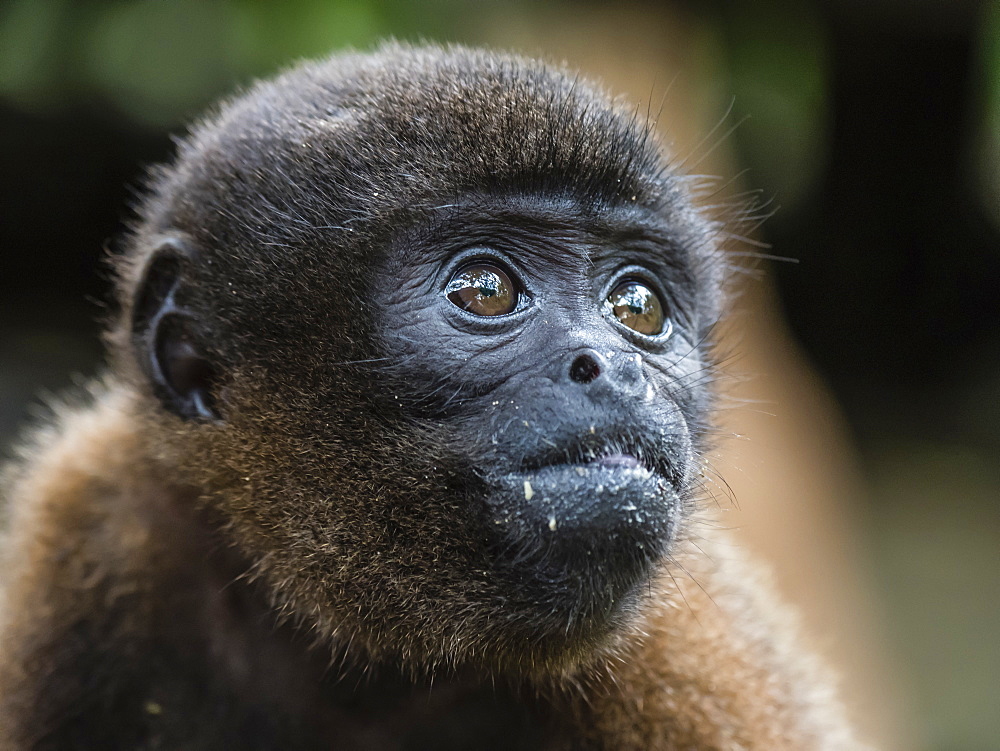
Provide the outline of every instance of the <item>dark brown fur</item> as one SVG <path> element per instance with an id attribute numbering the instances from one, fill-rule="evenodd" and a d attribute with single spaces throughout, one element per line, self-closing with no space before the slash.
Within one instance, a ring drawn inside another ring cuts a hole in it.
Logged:
<path id="1" fill-rule="evenodd" d="M 674 244 L 690 253 L 687 308 L 705 335 L 718 316 L 724 267 L 714 228 L 690 207 L 682 179 L 665 167 L 645 124 L 612 106 L 592 88 L 543 65 L 487 52 L 389 47 L 371 56 L 347 56 L 297 69 L 229 104 L 182 143 L 176 164 L 157 173 L 120 269 L 122 316 L 109 335 L 113 365 L 83 404 L 64 408 L 8 472 L 0 667 L 0 745 L 3 749 L 92 748 L 390 749 L 531 748 L 562 749 L 839 749 L 856 747 L 821 671 L 795 647 L 792 629 L 753 568 L 726 548 L 689 541 L 697 481 L 686 482 L 681 532 L 643 584 L 603 615 L 546 612 L 493 579 L 476 529 L 448 484 L 456 444 L 478 440 L 437 418 L 449 405 L 429 405 L 405 389 L 413 374 L 386 362 L 388 321 L 372 290 L 385 288 L 395 258 L 422 244 L 454 201 L 514 214 L 525 197 L 591 208 L 559 220 L 567 238 L 609 206 L 667 216 Z M 214 392 L 223 420 L 190 420 L 166 409 L 140 353 L 148 345 L 144 290 L 164 244 L 178 240 L 194 252 L 179 259 L 184 280 L 177 301 L 201 325 L 189 334 L 221 369 Z M 708 393 L 693 389 L 676 398 L 691 419 L 694 449 L 705 448 Z M 398 419 L 381 391 L 403 395 Z M 694 365 L 711 368 L 707 350 Z"/>

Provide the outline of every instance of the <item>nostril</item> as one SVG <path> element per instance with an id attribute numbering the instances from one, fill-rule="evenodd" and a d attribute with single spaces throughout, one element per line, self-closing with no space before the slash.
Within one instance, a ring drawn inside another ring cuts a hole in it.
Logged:
<path id="1" fill-rule="evenodd" d="M 601 369 L 598 363 L 591 355 L 582 354 L 575 358 L 570 367 L 570 378 L 577 383 L 586 384 L 592 382 L 601 375 Z"/>

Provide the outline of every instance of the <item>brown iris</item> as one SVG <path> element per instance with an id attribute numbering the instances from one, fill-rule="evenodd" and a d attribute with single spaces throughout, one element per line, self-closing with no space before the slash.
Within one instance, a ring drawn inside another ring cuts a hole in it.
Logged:
<path id="1" fill-rule="evenodd" d="M 656 293 L 642 282 L 632 280 L 620 283 L 609 294 L 606 303 L 612 313 L 619 322 L 639 333 L 650 336 L 656 336 L 664 331 L 665 320 L 662 305 Z"/>
<path id="2" fill-rule="evenodd" d="M 506 272 L 496 266 L 484 263 L 478 263 L 461 268 L 449 282 L 445 291 L 448 299 L 460 308 L 480 316 L 498 316 L 512 312 L 517 305 L 518 295 L 515 285 Z"/>

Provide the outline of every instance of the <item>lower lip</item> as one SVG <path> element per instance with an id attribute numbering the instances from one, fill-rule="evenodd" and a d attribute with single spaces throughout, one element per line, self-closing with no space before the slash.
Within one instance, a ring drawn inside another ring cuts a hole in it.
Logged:
<path id="1" fill-rule="evenodd" d="M 636 526 L 643 527 L 662 515 L 675 499 L 675 493 L 665 479 L 639 464 L 634 457 L 606 457 L 604 461 L 576 464 L 549 465 L 530 472 L 513 473 L 500 478 L 497 487 L 501 497 L 508 499 L 493 507 L 494 523 L 503 527 L 513 524 L 526 532 L 533 528 L 543 533 L 567 533 L 574 529 L 609 532 Z"/>
<path id="2" fill-rule="evenodd" d="M 610 454 L 579 463 L 556 463 L 508 475 L 506 481 L 513 484 L 527 483 L 525 487 L 529 501 L 532 494 L 531 487 L 545 494 L 558 496 L 567 493 L 579 493 L 594 495 L 614 495 L 623 490 L 627 494 L 641 488 L 648 489 L 656 485 L 661 478 L 641 463 L 633 454 Z"/>
<path id="3" fill-rule="evenodd" d="M 629 495 L 632 491 L 653 489 L 658 483 L 659 478 L 636 461 L 616 461 L 612 458 L 581 464 L 566 464 L 545 466 L 531 472 L 509 476 L 513 479 L 524 479 L 526 495 L 532 495 L 530 488 L 534 482 L 535 491 L 543 496 L 558 496 L 566 493 L 613 497 L 620 494 Z"/>

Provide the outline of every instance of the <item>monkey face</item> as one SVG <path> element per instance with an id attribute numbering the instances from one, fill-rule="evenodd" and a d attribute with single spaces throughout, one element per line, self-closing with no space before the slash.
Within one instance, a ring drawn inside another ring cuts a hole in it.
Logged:
<path id="1" fill-rule="evenodd" d="M 637 587 L 666 552 L 687 503 L 696 460 L 693 448 L 707 403 L 703 381 L 707 365 L 695 325 L 697 285 L 686 256 L 668 222 L 641 210 L 584 208 L 571 202 L 522 197 L 454 203 L 419 232 L 409 235 L 382 274 L 383 345 L 394 363 L 385 369 L 384 411 L 399 410 L 416 422 L 436 424 L 453 455 L 437 455 L 437 464 L 450 467 L 449 483 L 465 493 L 463 513 L 473 518 L 487 547 L 491 569 L 509 590 L 508 598 L 533 603 L 540 621 L 558 612 L 560 630 L 575 622 L 606 625 L 622 612 Z"/>
<path id="2" fill-rule="evenodd" d="M 119 337 L 152 404 L 147 418 L 159 424 L 156 450 L 223 520 L 222 529 L 279 606 L 327 638 L 421 669 L 472 662 L 522 672 L 577 660 L 614 634 L 684 523 L 705 430 L 712 362 L 704 341 L 717 315 L 721 262 L 715 244 L 716 228 L 692 210 L 681 181 L 663 162 L 646 129 L 583 83 L 533 62 L 459 49 L 434 53 L 390 46 L 381 53 L 300 68 L 237 99 L 184 143 L 177 164 L 159 173 L 122 284 L 126 325 Z"/>

